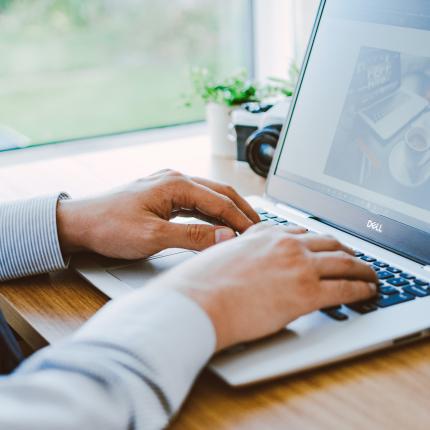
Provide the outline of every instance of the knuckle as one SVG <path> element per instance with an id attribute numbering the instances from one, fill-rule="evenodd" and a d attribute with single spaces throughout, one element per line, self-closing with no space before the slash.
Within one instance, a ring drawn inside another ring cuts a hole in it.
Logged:
<path id="1" fill-rule="evenodd" d="M 304 248 L 304 247 L 300 240 L 289 235 L 285 235 L 279 239 L 279 244 L 282 248 L 286 249 L 290 252 L 299 253 L 299 252 L 303 252 Z"/>
<path id="2" fill-rule="evenodd" d="M 340 241 L 334 237 L 329 237 L 328 239 L 331 244 L 334 247 L 332 248 L 338 249 L 342 247 L 342 245 Z"/>
<path id="3" fill-rule="evenodd" d="M 230 198 L 226 196 L 223 196 L 221 197 L 223 208 L 226 211 L 230 211 L 234 209 L 235 209 L 236 206 L 234 202 Z"/>
<path id="4" fill-rule="evenodd" d="M 356 264 L 356 260 L 350 255 L 344 251 L 337 251 L 336 253 L 336 257 L 339 263 L 343 265 L 341 266 L 346 269 L 350 269 L 351 268 Z"/>
<path id="5" fill-rule="evenodd" d="M 336 241 L 337 243 L 337 239 L 334 236 L 330 234 L 325 234 L 327 235 L 322 236 L 331 241 Z"/>
<path id="6" fill-rule="evenodd" d="M 186 232 L 187 238 L 190 243 L 202 243 L 205 239 L 206 236 L 204 231 L 201 227 L 200 225 L 190 224 L 186 226 Z"/>
<path id="7" fill-rule="evenodd" d="M 338 249 L 342 247 L 342 245 L 340 241 L 335 237 L 331 235 L 326 235 L 325 238 L 329 244 L 333 249 Z"/>
<path id="8" fill-rule="evenodd" d="M 224 188 L 226 192 L 230 195 L 235 195 L 237 194 L 236 190 L 233 187 L 229 185 L 225 185 Z"/>
<path id="9" fill-rule="evenodd" d="M 172 175 L 169 174 L 165 176 L 164 181 L 168 184 L 170 184 L 174 186 L 179 186 L 184 185 L 188 182 L 186 178 L 182 175 L 179 174 L 179 175 L 174 174 Z"/>
<path id="10" fill-rule="evenodd" d="M 167 169 L 165 170 L 165 174 L 166 176 L 175 177 L 180 177 L 184 175 L 180 172 L 176 170 L 172 169 Z"/>

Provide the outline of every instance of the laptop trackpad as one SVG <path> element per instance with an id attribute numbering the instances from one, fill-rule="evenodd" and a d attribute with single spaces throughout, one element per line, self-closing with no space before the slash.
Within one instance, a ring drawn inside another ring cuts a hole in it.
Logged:
<path id="1" fill-rule="evenodd" d="M 107 270 L 111 275 L 128 285 L 135 288 L 141 287 L 158 275 L 171 268 L 186 261 L 197 254 L 189 250 L 164 256 L 162 254 L 158 257 L 126 264 L 126 265 Z"/>

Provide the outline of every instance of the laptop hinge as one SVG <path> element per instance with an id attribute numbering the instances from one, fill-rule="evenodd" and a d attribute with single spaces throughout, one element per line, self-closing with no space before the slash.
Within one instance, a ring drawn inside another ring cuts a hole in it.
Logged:
<path id="1" fill-rule="evenodd" d="M 281 209 L 294 214 L 294 215 L 307 219 L 312 218 L 312 215 L 299 210 L 281 203 L 275 203 L 275 206 L 280 208 Z"/>

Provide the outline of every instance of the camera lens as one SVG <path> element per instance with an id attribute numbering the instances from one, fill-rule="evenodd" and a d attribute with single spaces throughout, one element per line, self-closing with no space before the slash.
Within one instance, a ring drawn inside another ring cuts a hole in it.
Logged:
<path id="1" fill-rule="evenodd" d="M 254 172 L 263 177 L 267 177 L 276 149 L 279 140 L 282 127 L 281 125 L 270 125 L 253 133 L 248 139 L 246 143 L 246 155 L 248 163 Z"/>

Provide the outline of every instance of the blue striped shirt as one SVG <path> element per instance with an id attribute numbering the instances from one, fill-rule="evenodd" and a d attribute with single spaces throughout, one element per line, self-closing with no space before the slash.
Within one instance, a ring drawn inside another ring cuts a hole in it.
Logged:
<path id="1" fill-rule="evenodd" d="M 57 232 L 56 211 L 58 200 L 68 198 L 67 194 L 60 193 L 53 196 L 14 201 L 0 205 L 0 281 L 60 270 L 66 268 L 66 263 L 62 255 Z"/>
<path id="2" fill-rule="evenodd" d="M 58 344 L 41 350 L 28 359 L 11 375 L 0 380 L 0 429 L 64 430 L 117 429 L 157 430 L 165 427 L 177 412 L 197 375 L 214 351 L 216 340 L 214 328 L 206 314 L 195 302 L 179 293 L 165 288 L 161 284 L 171 282 L 162 278 L 153 281 L 155 285 L 139 289 L 107 305 L 70 338 Z M 62 269 L 67 265 L 61 253 L 56 224 L 56 210 L 58 199 L 68 198 L 64 193 L 54 196 L 0 204 L 0 280 L 4 280 Z M 13 354 L 14 346 L 6 327 L 0 319 L 0 335 Z M 178 285 L 181 279 L 174 279 Z"/>

